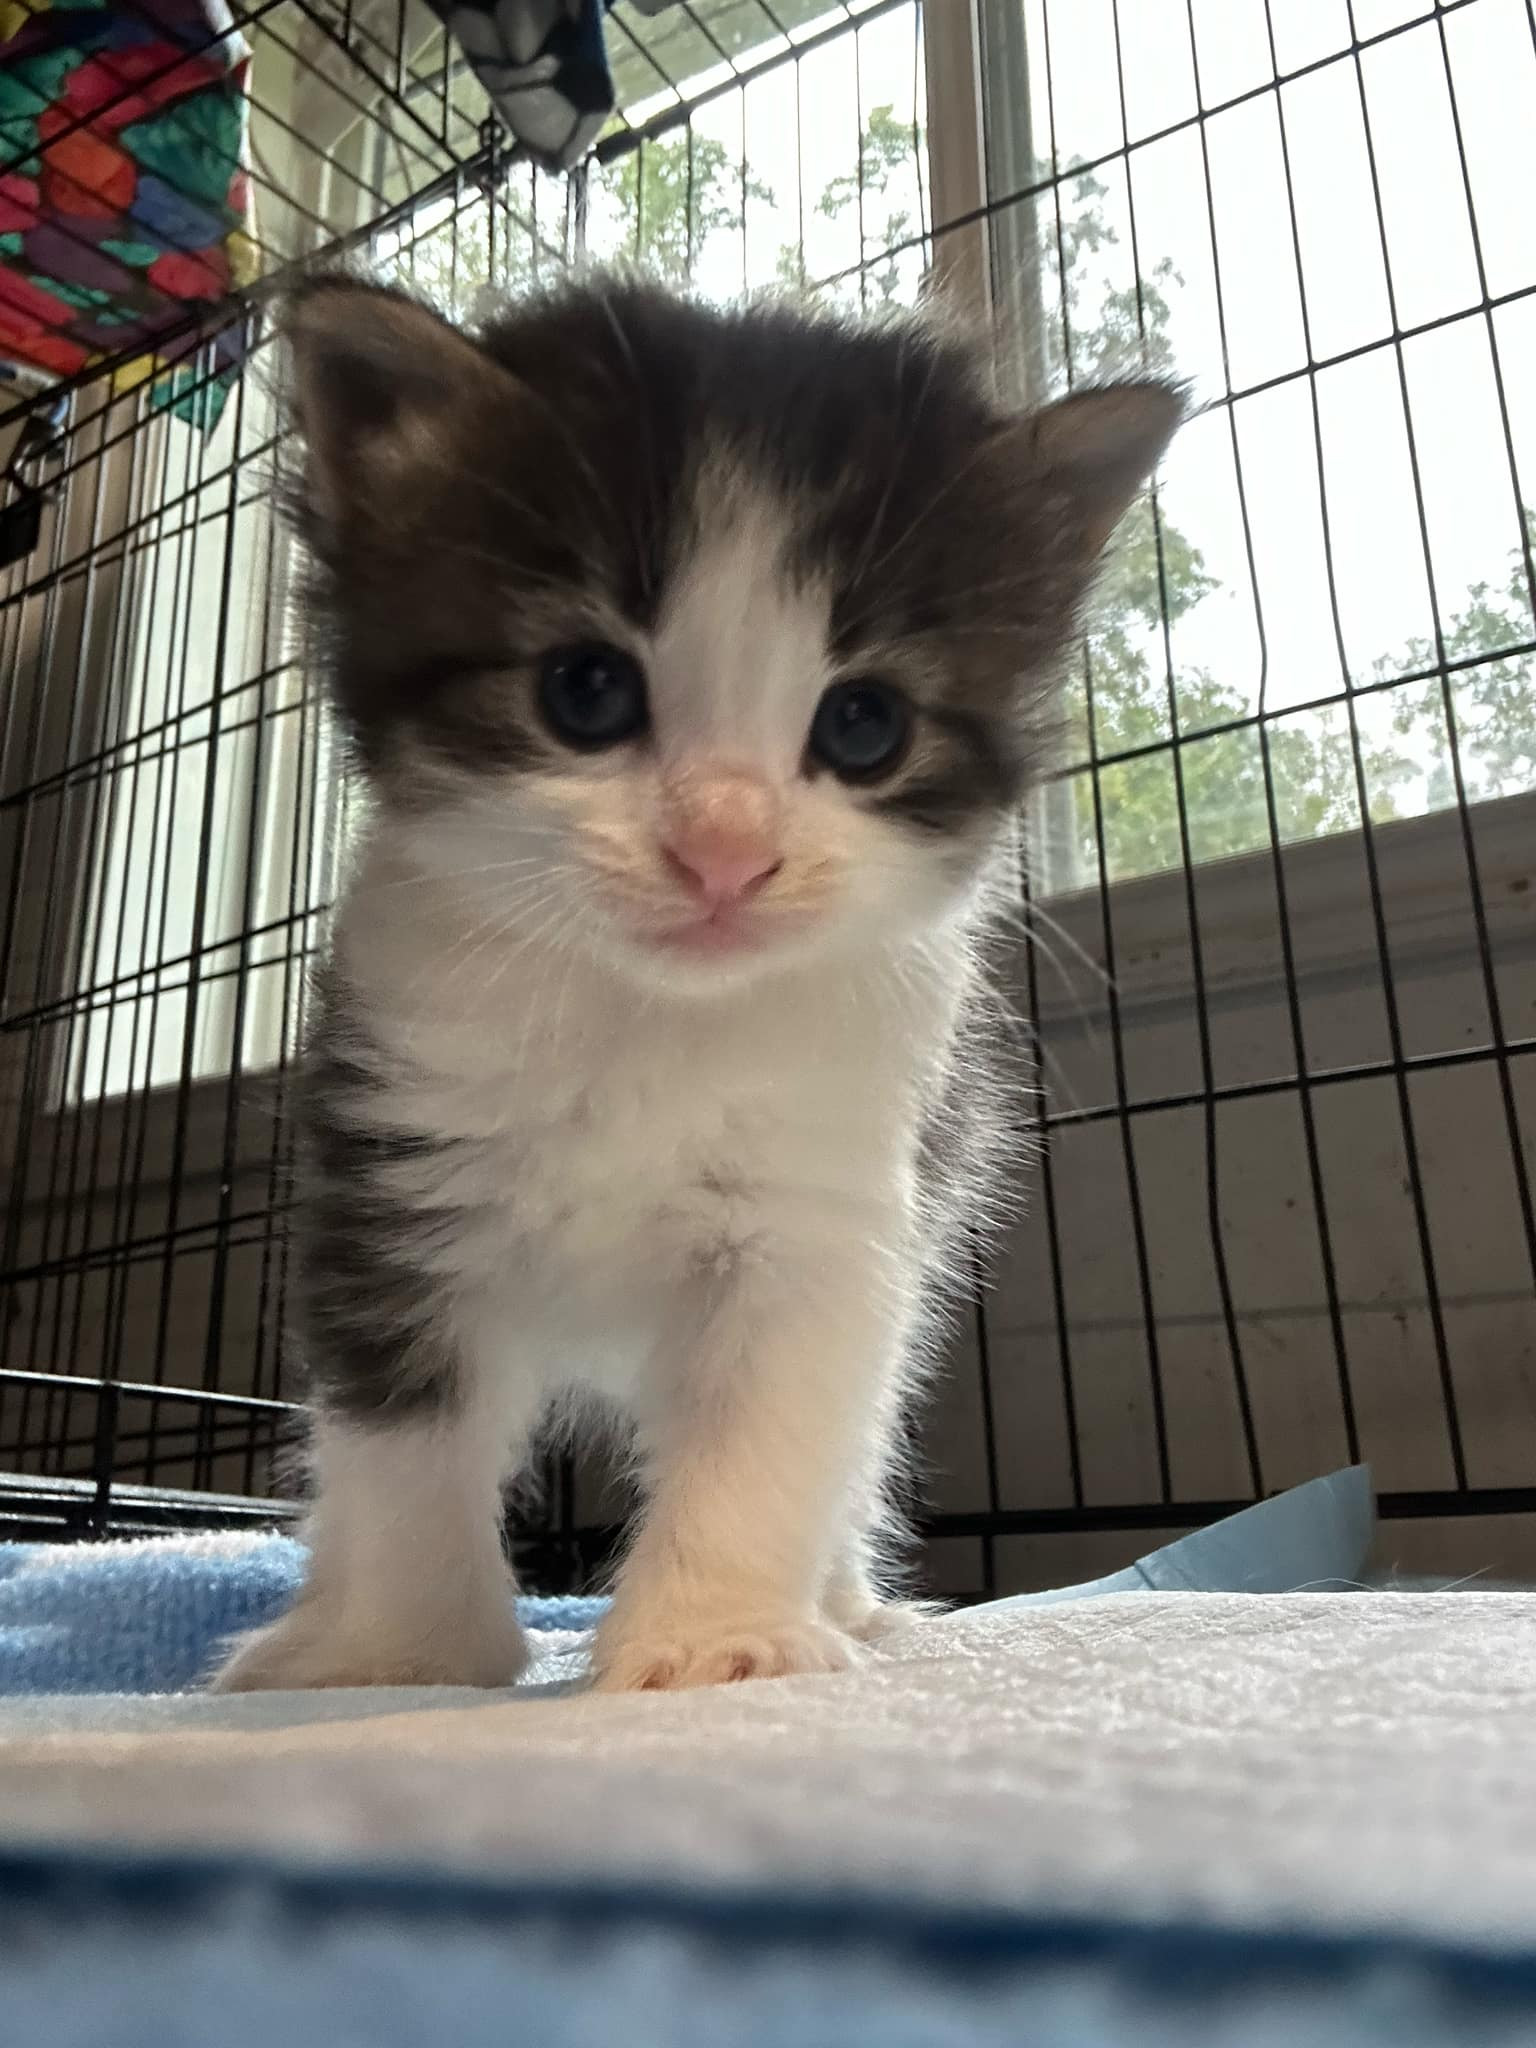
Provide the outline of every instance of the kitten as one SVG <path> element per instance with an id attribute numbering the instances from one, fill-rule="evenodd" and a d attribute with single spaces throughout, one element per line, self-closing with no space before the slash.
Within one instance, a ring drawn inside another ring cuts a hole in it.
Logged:
<path id="1" fill-rule="evenodd" d="M 864 324 L 775 304 L 722 313 L 635 282 L 588 278 L 516 307 L 472 339 L 400 293 L 329 277 L 305 287 L 286 316 L 306 462 L 300 512 L 316 563 L 333 698 L 371 798 L 371 817 L 333 937 L 307 1069 L 302 1334 L 315 1384 L 313 1567 L 297 1607 L 238 1646 L 216 1682 L 226 1688 L 512 1681 L 525 1661 L 501 1539 L 503 1489 L 549 1410 L 614 1409 L 631 1424 L 644 1504 L 594 1656 L 601 1687 L 662 1688 L 841 1667 L 900 1611 L 887 1595 L 884 1493 L 902 1406 L 932 1344 L 932 1306 L 955 1235 L 975 1219 L 990 1142 L 980 939 L 1050 721 L 1050 684 L 1102 546 L 1179 421 L 1180 395 L 1151 381 L 1082 391 L 1025 418 L 1000 409 L 971 347 L 918 317 Z"/>

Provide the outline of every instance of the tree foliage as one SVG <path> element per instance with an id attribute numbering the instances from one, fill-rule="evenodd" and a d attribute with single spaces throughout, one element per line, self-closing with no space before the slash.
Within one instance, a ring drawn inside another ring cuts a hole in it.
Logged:
<path id="1" fill-rule="evenodd" d="M 855 209 L 860 213 L 861 239 L 860 261 L 864 268 L 866 289 L 878 304 L 898 302 L 903 281 L 898 259 L 892 251 L 912 238 L 919 226 L 909 207 L 890 203 L 892 183 L 911 168 L 922 139 L 910 121 L 899 122 L 891 105 L 873 107 L 861 136 L 859 170 L 832 178 L 822 191 L 815 210 L 828 221 Z M 803 251 L 787 248 L 781 253 L 780 274 L 804 285 Z M 872 250 L 868 214 L 874 200 L 880 200 L 878 237 Z"/>
<path id="2" fill-rule="evenodd" d="M 1536 788 L 1536 660 L 1530 651 L 1533 629 L 1531 557 L 1536 554 L 1536 511 L 1524 509 L 1525 546 L 1511 550 L 1507 576 L 1499 586 L 1476 582 L 1443 627 L 1444 652 L 1462 777 L 1469 798 L 1498 797 Z M 1429 761 L 1428 800 L 1431 809 L 1455 803 L 1455 781 L 1443 682 L 1437 676 L 1395 694 L 1394 727 L 1419 758 Z M 1374 665 L 1373 678 L 1380 681 L 1432 671 L 1439 663 L 1433 642 L 1419 637 Z"/>
<path id="3" fill-rule="evenodd" d="M 1098 773 L 1105 867 L 1112 878 L 1178 866 L 1187 850 L 1197 860 L 1242 854 L 1271 844 L 1271 822 L 1283 841 L 1357 826 L 1359 809 L 1353 740 L 1342 709 L 1258 725 L 1249 693 L 1201 665 L 1172 663 L 1166 630 L 1218 591 L 1199 547 L 1146 494 L 1127 513 L 1096 594 L 1082 661 L 1081 755 L 1093 752 L 1109 759 Z M 1104 211 L 1105 187 L 1088 172 L 1074 178 L 1059 240 L 1053 223 L 1047 243 L 1056 314 L 1046 333 L 1046 367 L 1053 385 L 1176 371 L 1170 299 L 1183 282 L 1169 258 L 1150 266 L 1138 288 L 1114 283 L 1112 262 L 1119 235 Z M 1086 774 L 1075 781 L 1076 874 L 1093 879 L 1099 862 L 1093 787 Z M 1362 749 L 1374 816 L 1388 815 L 1405 763 L 1378 745 Z"/>
<path id="4" fill-rule="evenodd" d="M 614 192 L 623 219 L 632 226 L 634 260 L 650 273 L 672 283 L 684 283 L 691 277 L 696 254 L 710 234 L 741 228 L 748 199 L 774 204 L 773 190 L 732 161 L 724 144 L 715 138 L 686 132 L 681 136 L 652 141 L 619 160 Z"/>

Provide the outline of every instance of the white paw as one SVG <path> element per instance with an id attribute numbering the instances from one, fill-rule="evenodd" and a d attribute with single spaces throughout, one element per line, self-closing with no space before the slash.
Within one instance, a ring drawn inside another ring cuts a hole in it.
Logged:
<path id="1" fill-rule="evenodd" d="M 857 1660 L 857 1648 L 846 1636 L 818 1621 L 766 1617 L 617 1628 L 600 1632 L 594 1655 L 595 1686 L 600 1691 L 676 1690 L 784 1676 L 840 1671 Z"/>
<path id="2" fill-rule="evenodd" d="M 239 1638 L 210 1683 L 210 1690 L 220 1693 L 266 1690 L 431 1686 L 498 1688 L 513 1685 L 527 1663 L 527 1646 L 514 1615 L 490 1617 L 475 1627 L 437 1621 L 408 1636 L 372 1637 L 354 1627 L 339 1626 L 320 1606 L 301 1603 L 276 1622 Z"/>

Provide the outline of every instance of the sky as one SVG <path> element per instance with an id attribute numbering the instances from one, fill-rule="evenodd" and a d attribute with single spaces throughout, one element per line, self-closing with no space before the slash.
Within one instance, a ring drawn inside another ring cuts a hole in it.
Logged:
<path id="1" fill-rule="evenodd" d="M 1481 296 L 1437 25 L 1430 21 L 1362 53 L 1361 67 L 1388 238 L 1383 265 L 1354 61 L 1332 62 L 1282 88 L 1313 356 L 1321 360 L 1381 339 L 1394 325 L 1407 329 L 1466 310 Z M 1343 638 L 1356 674 L 1431 625 L 1395 350 L 1381 349 L 1321 373 L 1318 386 Z M 1405 343 L 1403 354 L 1441 608 L 1479 579 L 1503 581 L 1518 532 L 1485 318 L 1478 313 Z M 1238 406 L 1238 422 L 1269 635 L 1271 703 L 1303 700 L 1339 675 L 1323 560 L 1308 391 L 1300 380 Z M 1308 354 L 1288 217 L 1276 100 L 1269 92 L 1210 120 L 1208 132 L 1232 384 L 1239 391 L 1296 368 Z M 1444 20 L 1490 294 L 1536 285 L 1536 233 L 1529 206 L 1536 179 L 1536 52 L 1520 0 L 1476 0 Z M 1187 130 L 1133 153 L 1138 233 L 1147 252 L 1171 255 L 1185 282 L 1172 298 L 1178 363 L 1202 395 L 1220 396 L 1223 378 L 1198 136 Z M 1182 435 L 1167 464 L 1167 505 L 1198 538 L 1230 599 L 1200 607 L 1187 634 L 1187 654 L 1229 673 L 1249 630 L 1226 613 L 1247 608 L 1226 422 L 1212 416 Z M 1187 45 L 1152 29 L 1185 9 L 1145 0 L 1121 9 L 1129 79 L 1139 73 L 1132 136 L 1186 117 L 1194 105 Z M 1072 37 L 1052 33 L 1059 127 L 1085 155 L 1114 146 L 1094 17 L 1108 17 L 1108 0 L 1072 0 Z M 1195 10 L 1205 101 L 1232 98 L 1270 75 L 1262 8 L 1243 0 L 1202 0 Z M 1536 303 L 1498 313 L 1495 326 L 1527 500 L 1536 498 Z M 1346 8 L 1326 0 L 1299 0 L 1273 9 L 1282 71 L 1318 61 L 1349 40 Z M 1420 6 L 1357 3 L 1354 16 L 1362 39 L 1426 11 Z"/>

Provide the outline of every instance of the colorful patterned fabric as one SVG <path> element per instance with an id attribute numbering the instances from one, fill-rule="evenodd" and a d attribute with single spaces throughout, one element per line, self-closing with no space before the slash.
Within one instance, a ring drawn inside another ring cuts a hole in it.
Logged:
<path id="1" fill-rule="evenodd" d="M 246 321 L 229 319 L 212 338 L 188 320 L 198 306 L 217 304 L 256 274 L 246 149 L 248 49 L 219 0 L 0 0 L 0 354 L 68 377 L 106 359 L 122 359 L 113 384 L 120 391 L 153 378 L 157 399 L 204 428 L 215 422 L 247 349 Z"/>

